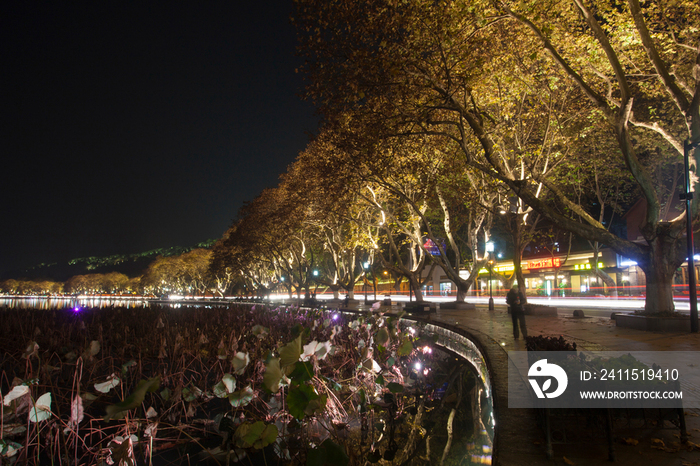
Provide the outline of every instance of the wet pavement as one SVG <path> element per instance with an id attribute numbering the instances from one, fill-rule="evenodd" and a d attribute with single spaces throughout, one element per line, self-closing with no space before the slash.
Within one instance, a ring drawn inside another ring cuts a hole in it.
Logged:
<path id="1" fill-rule="evenodd" d="M 507 351 L 525 351 L 524 339 L 513 340 L 511 320 L 505 305 L 496 305 L 494 312 L 477 305 L 476 310 L 440 310 L 430 315 L 430 320 L 455 325 L 470 333 L 481 345 L 486 352 L 491 368 L 495 397 L 494 401 L 496 416 L 495 465 L 608 465 L 608 443 L 604 434 L 594 431 L 593 440 L 582 435 L 580 439 L 567 439 L 566 443 L 554 443 L 554 458 L 548 459 L 546 455 L 544 431 L 537 425 L 537 412 L 533 409 L 520 409 L 508 408 L 507 392 L 508 382 L 508 364 Z M 572 310 L 555 316 L 526 316 L 528 335 L 562 336 L 570 342 L 576 342 L 578 349 L 589 350 L 632 351 L 700 351 L 700 335 L 685 333 L 657 333 L 615 327 L 615 322 L 608 317 L 572 317 Z M 662 429 L 658 425 L 636 426 L 632 429 L 616 428 L 614 432 L 616 465 L 647 465 L 700 466 L 700 439 L 700 410 L 686 409 L 685 414 L 690 443 L 682 446 L 679 441 L 679 429 L 666 422 Z M 588 430 L 600 430 L 599 425 Z"/>

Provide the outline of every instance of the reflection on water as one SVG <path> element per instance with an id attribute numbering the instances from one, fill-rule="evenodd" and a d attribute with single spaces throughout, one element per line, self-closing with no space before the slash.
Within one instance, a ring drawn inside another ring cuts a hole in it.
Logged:
<path id="1" fill-rule="evenodd" d="M 54 309 L 81 308 L 128 307 L 126 308 L 145 307 L 152 305 L 174 308 L 203 306 L 210 308 L 214 306 L 228 306 L 235 303 L 230 300 L 193 299 L 189 298 L 180 300 L 176 300 L 145 298 L 140 296 L 97 296 L 81 295 L 79 296 L 69 297 L 7 296 L 0 296 L 0 308 L 30 309 L 49 310 Z"/>
<path id="2" fill-rule="evenodd" d="M 466 455 L 459 464 L 492 464 L 493 440 L 495 436 L 495 418 L 493 408 L 493 401 L 491 379 L 485 357 L 477 345 L 470 339 L 449 329 L 428 323 L 411 322 L 407 319 L 402 319 L 402 324 L 420 328 L 423 336 L 428 336 L 434 339 L 437 345 L 461 357 L 469 363 L 472 367 L 478 383 L 473 393 L 471 406 L 474 423 L 474 433 Z"/>
<path id="3" fill-rule="evenodd" d="M 82 308 L 87 307 L 96 308 L 116 306 L 127 307 L 137 307 L 148 306 L 148 301 L 140 297 L 103 297 L 80 296 L 76 297 L 4 297 L 0 298 L 0 307 L 14 308 L 19 309 L 38 309 L 42 310 L 59 309 L 78 307 Z"/>

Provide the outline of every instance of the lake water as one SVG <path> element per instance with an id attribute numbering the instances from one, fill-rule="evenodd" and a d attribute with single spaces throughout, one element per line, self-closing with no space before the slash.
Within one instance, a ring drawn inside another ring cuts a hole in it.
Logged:
<path id="1" fill-rule="evenodd" d="M 203 299 L 181 299 L 175 300 L 125 296 L 85 296 L 69 297 L 5 296 L 0 296 L 0 308 L 29 309 L 39 309 L 44 310 L 73 308 L 78 307 L 82 308 L 125 307 L 129 308 L 136 307 L 143 307 L 151 305 L 164 306 L 175 308 L 195 306 L 196 307 L 203 306 L 207 307 L 218 306 L 228 306 L 240 302 L 235 300 Z"/>
<path id="2" fill-rule="evenodd" d="M 141 298 L 123 297 L 49 297 L 9 297 L 5 296 L 0 298 L 0 307 L 27 309 L 40 309 L 44 310 L 70 308 L 77 307 L 109 307 L 113 306 L 132 307 L 138 307 L 147 306 L 149 302 Z"/>

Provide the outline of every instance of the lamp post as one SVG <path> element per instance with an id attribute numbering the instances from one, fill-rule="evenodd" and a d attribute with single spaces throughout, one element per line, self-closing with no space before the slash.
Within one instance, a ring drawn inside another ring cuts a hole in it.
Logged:
<path id="1" fill-rule="evenodd" d="M 366 306 L 368 303 L 366 287 L 367 287 L 367 271 L 369 267 L 369 262 L 365 262 L 363 265 L 364 271 L 363 289 L 364 295 L 364 302 Z"/>
<path id="2" fill-rule="evenodd" d="M 316 295 L 319 285 L 318 278 L 319 274 L 319 270 L 313 270 L 312 275 L 313 275 L 314 285 L 314 290 L 311 297 L 314 301 L 316 299 Z"/>
<path id="3" fill-rule="evenodd" d="M 691 201 L 693 197 L 691 190 L 689 162 L 690 152 L 700 146 L 700 141 L 692 143 L 688 140 L 684 141 L 685 188 L 684 193 L 680 196 L 682 200 L 685 200 L 686 208 L 687 234 L 687 264 L 689 291 L 690 317 L 691 321 L 691 333 L 698 333 L 699 329 L 695 270 L 694 259 L 694 251 L 692 221 L 692 216 Z"/>
<path id="4" fill-rule="evenodd" d="M 489 260 L 489 297 L 488 308 L 490 311 L 494 310 L 494 302 L 492 292 L 492 280 L 493 264 L 493 260 Z M 489 254 L 493 253 L 494 249 L 494 242 L 486 242 L 486 250 Z"/>
<path id="5" fill-rule="evenodd" d="M 492 292 L 492 280 L 493 262 L 491 259 L 489 262 L 489 296 L 488 309 L 491 311 L 495 310 L 494 309 L 494 302 Z"/>

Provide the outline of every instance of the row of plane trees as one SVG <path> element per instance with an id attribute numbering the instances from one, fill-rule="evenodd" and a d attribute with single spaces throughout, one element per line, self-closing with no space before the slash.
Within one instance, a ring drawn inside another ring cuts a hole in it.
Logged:
<path id="1" fill-rule="evenodd" d="M 530 230 L 538 222 L 590 242 L 594 252 L 605 246 L 636 262 L 646 275 L 646 312 L 674 311 L 672 277 L 686 257 L 686 214 L 676 203 L 684 183 L 683 155 L 690 157 L 689 191 L 694 191 L 700 181 L 695 175 L 700 146 L 700 4 L 691 0 L 568 1 L 512 0 L 461 2 L 366 2 L 354 0 L 342 5 L 322 0 L 298 1 L 295 22 L 305 63 L 300 70 L 307 80 L 306 95 L 317 107 L 322 118 L 322 130 L 283 175 L 277 188 L 267 189 L 241 211 L 235 223 L 213 249 L 211 270 L 228 270 L 262 293 L 279 286 L 310 292 L 318 269 L 329 287 L 351 293 L 358 278 L 365 275 L 363 263 L 376 264 L 409 282 L 419 300 L 421 275 L 426 267 L 440 266 L 464 299 L 480 268 L 493 258 L 484 248 L 495 227 L 514 255 L 515 279 L 523 286 L 520 258 Z M 621 218 L 635 201 L 645 206 L 638 227 L 643 240 L 628 239 Z M 690 217 L 694 226 L 700 223 L 699 202 L 693 202 Z"/>
<path id="2" fill-rule="evenodd" d="M 367 156 L 345 150 L 335 134 L 325 131 L 303 151 L 290 166 L 276 187 L 267 189 L 240 210 L 238 218 L 213 248 L 209 271 L 212 275 L 229 276 L 238 291 L 245 290 L 261 298 L 278 291 L 299 298 L 313 296 L 318 289 L 332 292 L 336 299 L 346 296 L 353 298 L 356 290 L 365 285 L 375 287 L 378 280 L 391 283 L 397 291 L 405 281 L 418 302 L 423 300 L 423 286 L 437 266 L 456 286 L 458 301 L 463 301 L 474 286 L 480 270 L 489 266 L 498 252 L 515 261 L 515 270 L 505 273 L 494 272 L 493 277 L 509 287 L 522 275 L 521 260 L 526 250 L 555 255 L 571 250 L 572 245 L 582 246 L 582 239 L 556 227 L 491 178 L 469 168 L 462 158 L 431 148 L 425 139 L 410 145 L 392 145 L 381 150 L 390 157 Z M 593 248 L 596 255 L 592 272 L 614 289 L 616 284 L 605 271 L 597 267 L 602 244 L 583 240 L 583 247 Z M 595 199 L 606 199 L 614 193 L 622 200 L 619 183 L 604 190 Z M 619 212 L 604 205 L 602 210 L 609 216 L 606 221 L 620 221 Z M 489 243 L 496 244 L 489 252 Z"/>

